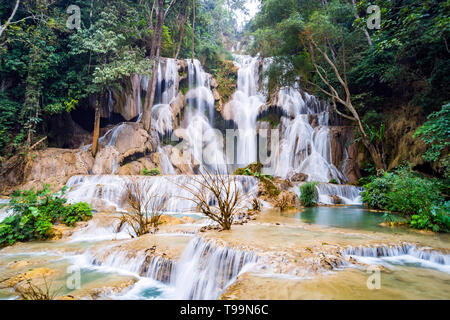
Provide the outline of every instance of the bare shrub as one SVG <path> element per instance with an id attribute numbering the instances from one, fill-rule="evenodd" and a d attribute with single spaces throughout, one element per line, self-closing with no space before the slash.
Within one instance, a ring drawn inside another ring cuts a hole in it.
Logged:
<path id="1" fill-rule="evenodd" d="M 284 193 L 281 193 L 276 199 L 274 205 L 275 207 L 280 209 L 280 211 L 284 211 L 290 207 L 290 200 L 288 195 Z"/>
<path id="2" fill-rule="evenodd" d="M 260 199 L 259 199 L 255 197 L 252 201 L 252 211 L 256 212 L 260 212 L 262 207 L 262 203 L 261 203 Z"/>
<path id="3" fill-rule="evenodd" d="M 150 195 L 150 191 L 151 185 L 148 180 L 139 180 L 133 177 L 126 182 L 126 200 L 131 210 L 122 214 L 118 228 L 119 229 L 128 224 L 132 231 L 129 233 L 131 237 L 140 236 L 145 234 L 157 232 L 161 217 L 163 213 L 162 210 L 166 199 L 163 197 L 155 195 Z"/>
<path id="4" fill-rule="evenodd" d="M 236 214 L 240 209 L 246 198 L 246 196 L 240 188 L 236 176 L 228 174 L 224 174 L 217 171 L 212 173 L 206 169 L 198 175 L 193 175 L 191 180 L 185 184 L 174 183 L 190 193 L 193 197 L 187 198 L 195 203 L 199 211 L 212 220 L 218 223 L 223 230 L 230 230 Z"/>
<path id="5" fill-rule="evenodd" d="M 21 300 L 54 300 L 60 290 L 61 289 L 56 290 L 52 289 L 52 283 L 47 282 L 46 276 L 42 276 L 44 282 L 43 286 L 33 284 L 31 279 L 27 279 L 25 284 L 15 286 L 15 290 L 19 295 Z"/>

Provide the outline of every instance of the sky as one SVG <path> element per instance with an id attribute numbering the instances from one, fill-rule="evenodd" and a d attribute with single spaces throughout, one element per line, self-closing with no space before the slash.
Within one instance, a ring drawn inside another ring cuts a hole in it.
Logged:
<path id="1" fill-rule="evenodd" d="M 247 0 L 245 6 L 248 10 L 248 14 L 244 14 L 241 10 L 237 11 L 236 16 L 238 24 L 239 29 L 242 29 L 246 22 L 247 22 L 252 18 L 255 16 L 259 9 L 258 6 L 259 8 L 260 1 L 258 0 Z"/>

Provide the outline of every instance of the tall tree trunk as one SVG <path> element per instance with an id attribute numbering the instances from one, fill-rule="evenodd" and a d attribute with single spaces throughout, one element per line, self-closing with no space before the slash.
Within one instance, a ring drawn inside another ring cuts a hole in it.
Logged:
<path id="1" fill-rule="evenodd" d="M 363 31 L 367 39 L 369 46 L 372 46 L 372 41 L 369 33 L 366 27 L 363 27 Z M 360 17 L 357 10 L 356 4 L 356 0 L 352 0 L 352 2 L 354 9 L 354 15 L 356 19 L 360 19 Z"/>
<path id="2" fill-rule="evenodd" d="M 193 16 L 192 33 L 192 53 L 191 58 L 192 62 L 194 58 L 194 54 L 195 38 L 195 26 L 196 16 L 195 1 L 197 0 L 193 0 Z"/>
<path id="3" fill-rule="evenodd" d="M 156 0 L 156 7 L 155 9 L 157 20 L 153 35 L 152 42 L 150 57 L 153 61 L 152 75 L 149 80 L 144 104 L 142 120 L 145 130 L 149 131 L 151 127 L 151 119 L 152 107 L 154 102 L 154 98 L 156 86 L 159 63 L 160 48 L 162 36 L 163 27 L 164 19 L 164 0 Z"/>
<path id="4" fill-rule="evenodd" d="M 181 26 L 180 33 L 180 37 L 176 52 L 174 56 L 174 59 L 177 59 L 179 55 L 182 45 L 184 34 L 185 29 L 185 25 L 187 21 L 186 6 L 184 6 L 182 10 Z"/>
<path id="5" fill-rule="evenodd" d="M 100 105 L 98 101 L 98 98 L 96 98 L 95 107 L 95 119 L 94 124 L 93 139 L 91 151 L 94 158 L 95 158 L 98 151 L 98 143 L 100 131 Z"/>

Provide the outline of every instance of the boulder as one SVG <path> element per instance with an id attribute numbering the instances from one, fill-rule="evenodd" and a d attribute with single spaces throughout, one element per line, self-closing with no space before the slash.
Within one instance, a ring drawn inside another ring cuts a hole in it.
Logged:
<path id="1" fill-rule="evenodd" d="M 289 181 L 294 182 L 302 182 L 307 181 L 309 175 L 302 173 L 298 172 L 300 173 L 294 173 L 289 179 Z"/>
<path id="2" fill-rule="evenodd" d="M 42 183 L 46 183 L 51 185 L 52 190 L 58 190 L 62 188 L 71 176 L 89 174 L 93 164 L 94 160 L 90 152 L 86 150 L 70 149 L 63 149 L 49 148 L 44 150 L 34 152 L 30 154 L 24 170 L 24 184 L 21 188 L 28 189 L 32 187 L 38 188 L 42 186 Z"/>

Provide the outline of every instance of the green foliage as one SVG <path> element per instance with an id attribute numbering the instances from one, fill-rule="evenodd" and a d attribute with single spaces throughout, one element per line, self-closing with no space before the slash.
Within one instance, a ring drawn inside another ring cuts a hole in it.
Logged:
<path id="1" fill-rule="evenodd" d="M 64 188 L 58 193 L 51 193 L 48 185 L 44 185 L 41 189 L 37 190 L 32 189 L 28 190 L 17 190 L 12 195 L 8 207 L 12 210 L 12 214 L 0 222 L 0 246 L 11 245 L 18 241 L 43 240 L 49 238 L 52 234 L 52 226 L 54 223 L 61 222 L 70 226 L 79 221 L 89 219 L 92 215 L 90 206 L 85 203 L 79 203 L 71 205 L 67 205 L 64 196 L 66 188 Z"/>
<path id="2" fill-rule="evenodd" d="M 440 166 L 445 178 L 450 179 L 450 158 L 448 152 L 450 144 L 450 103 L 446 103 L 440 111 L 430 114 L 427 121 L 418 129 L 414 135 L 415 138 L 419 137 L 428 145 L 428 149 L 423 156 L 424 160 L 434 163 L 436 163 Z"/>
<path id="3" fill-rule="evenodd" d="M 142 175 L 151 176 L 157 176 L 161 174 L 158 168 L 156 168 L 149 170 L 145 168 L 144 168 L 142 172 Z"/>
<path id="4" fill-rule="evenodd" d="M 262 168 L 263 166 L 261 163 L 257 162 L 253 163 L 252 163 L 243 168 L 239 168 L 235 170 L 234 174 L 237 175 L 253 175 L 256 173 L 261 173 Z"/>
<path id="5" fill-rule="evenodd" d="M 313 207 L 317 205 L 318 197 L 318 193 L 316 189 L 317 182 L 306 182 L 301 185 L 299 189 L 300 189 L 300 196 L 299 198 L 302 205 L 306 207 Z"/>
<path id="6" fill-rule="evenodd" d="M 91 207 L 88 203 L 82 202 L 71 205 L 62 217 L 62 222 L 67 225 L 69 226 L 73 226 L 76 222 L 89 220 L 92 216 L 92 209 Z"/>
<path id="7" fill-rule="evenodd" d="M 339 182 L 335 179 L 334 178 L 330 180 L 329 183 L 332 184 L 339 184 Z"/>
<path id="8" fill-rule="evenodd" d="M 449 205 L 444 205 L 444 198 L 441 192 L 441 183 L 434 179 L 428 179 L 420 177 L 411 171 L 406 167 L 402 167 L 393 172 L 387 172 L 365 185 L 362 194 L 362 200 L 371 208 L 385 210 L 398 213 L 409 219 L 411 227 L 422 229 L 432 229 L 435 231 L 445 231 L 445 225 L 448 217 L 445 212 L 444 207 Z"/>

